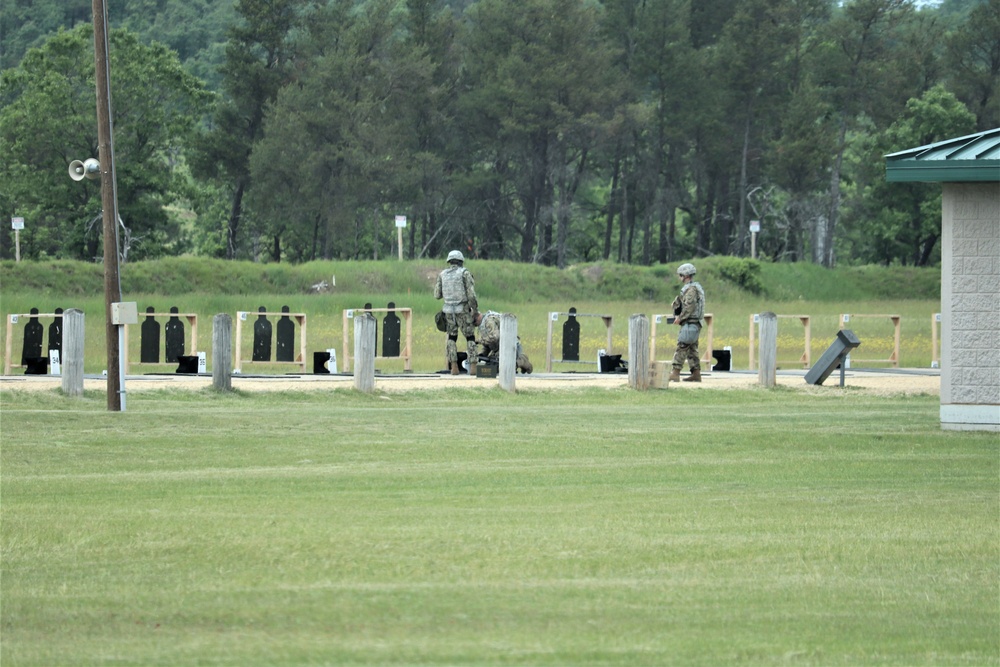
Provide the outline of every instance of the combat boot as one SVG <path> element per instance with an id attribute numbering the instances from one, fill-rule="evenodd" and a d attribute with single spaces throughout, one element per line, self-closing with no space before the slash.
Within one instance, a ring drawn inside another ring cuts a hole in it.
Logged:
<path id="1" fill-rule="evenodd" d="M 451 362 L 450 365 L 450 371 L 451 375 L 458 375 L 460 371 L 458 362 Z"/>
<path id="2" fill-rule="evenodd" d="M 478 360 L 474 360 L 470 359 L 468 363 L 468 374 L 472 377 L 476 377 L 477 375 Z"/>
<path id="3" fill-rule="evenodd" d="M 671 373 L 668 378 L 668 382 L 673 382 L 680 381 L 680 369 L 676 368 L 673 368 Z"/>
<path id="4" fill-rule="evenodd" d="M 683 381 L 688 382 L 701 382 L 701 378 L 700 369 L 696 369 L 691 371 L 690 377 L 684 379 Z"/>
<path id="5" fill-rule="evenodd" d="M 522 353 L 517 356 L 516 362 L 518 370 L 526 374 L 536 369 L 531 365 L 531 361 L 528 359 L 528 355 Z"/>

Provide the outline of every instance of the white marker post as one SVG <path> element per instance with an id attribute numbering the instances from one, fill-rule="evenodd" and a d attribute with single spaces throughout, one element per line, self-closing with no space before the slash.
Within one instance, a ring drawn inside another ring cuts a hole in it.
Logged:
<path id="1" fill-rule="evenodd" d="M 756 237 L 760 230 L 760 220 L 750 220 L 751 242 L 751 258 L 756 260 Z"/>
<path id="2" fill-rule="evenodd" d="M 12 228 L 15 234 L 16 257 L 16 262 L 20 262 L 20 254 L 19 233 L 24 227 L 24 217 L 12 217 Z"/>
<path id="3" fill-rule="evenodd" d="M 395 225 L 397 229 L 398 257 L 401 262 L 403 259 L 403 251 L 402 246 L 403 240 L 402 235 L 402 231 L 406 226 L 407 216 L 396 215 L 395 218 Z"/>

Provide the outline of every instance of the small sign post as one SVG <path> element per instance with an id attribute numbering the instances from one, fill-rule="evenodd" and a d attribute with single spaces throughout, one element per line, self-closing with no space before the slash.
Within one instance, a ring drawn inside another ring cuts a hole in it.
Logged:
<path id="1" fill-rule="evenodd" d="M 403 260 L 402 239 L 402 231 L 406 226 L 406 216 L 398 215 L 395 218 L 395 225 L 397 229 L 398 257 L 401 262 Z"/>
<path id="2" fill-rule="evenodd" d="M 756 237 L 760 230 L 760 220 L 750 220 L 751 242 L 751 258 L 756 260 Z"/>
<path id="3" fill-rule="evenodd" d="M 24 227 L 24 217 L 12 217 L 12 228 L 15 234 L 15 256 L 16 262 L 20 262 L 20 254 L 19 233 Z"/>

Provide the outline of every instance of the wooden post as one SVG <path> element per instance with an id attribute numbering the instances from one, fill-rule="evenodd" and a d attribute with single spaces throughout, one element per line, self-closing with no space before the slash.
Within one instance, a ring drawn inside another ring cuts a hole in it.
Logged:
<path id="1" fill-rule="evenodd" d="M 895 368 L 899 368 L 900 336 L 900 316 L 889 316 L 894 326 L 894 350 L 890 360 Z"/>
<path id="2" fill-rule="evenodd" d="M 94 39 L 98 153 L 101 172 L 101 198 L 102 204 L 104 276 L 107 366 L 107 407 L 109 411 L 121 411 L 121 392 L 120 354 L 125 354 L 118 346 L 118 332 L 112 320 L 112 303 L 121 302 L 121 295 L 119 283 L 118 210 L 113 142 L 107 13 L 104 0 L 92 0 L 93 27 Z"/>
<path id="3" fill-rule="evenodd" d="M 772 312 L 765 312 L 760 314 L 759 370 L 758 375 L 760 385 L 772 389 L 776 384 L 777 331 L 777 315 Z"/>
<path id="4" fill-rule="evenodd" d="M 357 311 L 354 318 L 354 388 L 360 391 L 368 393 L 374 390 L 375 382 L 376 319 L 371 313 Z"/>
<path id="5" fill-rule="evenodd" d="M 306 314 L 298 314 L 293 316 L 298 324 L 300 337 L 300 352 L 295 360 L 301 363 L 301 372 L 305 374 L 307 366 L 307 339 Z"/>
<path id="6" fill-rule="evenodd" d="M 803 364 L 803 368 L 811 368 L 811 321 L 809 316 L 800 316 L 800 321 L 802 322 L 804 329 L 804 352 L 801 358 Z"/>
<path id="7" fill-rule="evenodd" d="M 558 318 L 558 313 L 554 312 L 550 312 L 548 315 L 546 352 L 546 360 L 545 373 L 552 373 L 552 351 L 553 329 L 554 321 Z"/>
<path id="8" fill-rule="evenodd" d="M 643 314 L 633 314 L 629 320 L 628 378 L 630 388 L 640 390 L 648 390 L 650 383 L 650 367 L 649 346 L 650 328 L 648 318 Z"/>
<path id="9" fill-rule="evenodd" d="M 405 323 L 405 340 L 403 352 L 404 362 L 404 372 L 412 372 L 412 310 L 408 308 L 403 311 L 403 316 Z"/>
<path id="10" fill-rule="evenodd" d="M 212 354 L 213 364 L 212 369 L 213 387 L 216 391 L 227 392 L 232 390 L 230 362 L 232 358 L 232 318 L 227 314 L 216 314 L 213 319 Z"/>
<path id="11" fill-rule="evenodd" d="M 513 314 L 503 313 L 500 319 L 499 377 L 499 386 L 510 393 L 516 391 L 515 382 L 518 335 L 517 318 Z"/>
<path id="12" fill-rule="evenodd" d="M 85 316 L 81 310 L 70 308 L 63 313 L 62 374 L 62 391 L 69 396 L 83 396 L 84 364 Z"/>
<path id="13" fill-rule="evenodd" d="M 3 375 L 10 375 L 12 366 L 13 344 L 13 315 L 8 313 L 6 325 L 5 353 Z"/>
<path id="14" fill-rule="evenodd" d="M 940 366 L 939 362 L 940 358 L 939 354 L 938 333 L 941 322 L 941 313 L 934 313 L 931 318 L 932 346 L 932 353 L 931 368 L 937 368 Z"/>

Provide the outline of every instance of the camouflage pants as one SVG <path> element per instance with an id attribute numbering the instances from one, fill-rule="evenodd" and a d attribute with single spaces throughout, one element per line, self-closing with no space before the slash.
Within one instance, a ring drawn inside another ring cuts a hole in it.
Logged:
<path id="1" fill-rule="evenodd" d="M 680 371 L 683 367 L 685 361 L 688 362 L 690 370 L 700 370 L 700 360 L 698 346 L 698 342 L 691 344 L 686 344 L 678 342 L 676 348 L 673 359 L 672 364 L 673 369 Z"/>
<path id="2" fill-rule="evenodd" d="M 472 364 L 477 358 L 477 345 L 475 340 L 476 328 L 472 314 L 467 311 L 457 313 L 445 313 L 447 325 L 446 360 L 449 365 L 458 361 L 457 339 L 460 330 L 466 341 L 468 358 Z"/>

